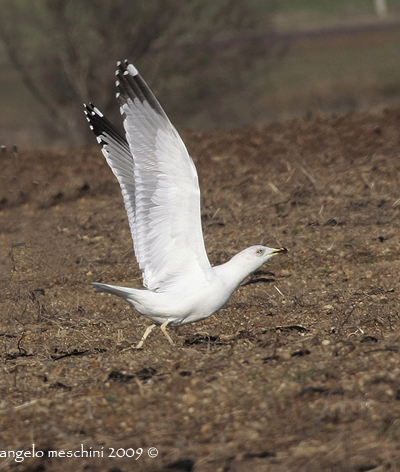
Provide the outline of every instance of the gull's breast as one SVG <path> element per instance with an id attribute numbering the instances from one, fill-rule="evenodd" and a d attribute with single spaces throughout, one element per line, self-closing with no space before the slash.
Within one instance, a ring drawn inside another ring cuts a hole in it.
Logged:
<path id="1" fill-rule="evenodd" d="M 170 322 L 171 326 L 177 326 L 190 323 L 204 319 L 212 315 L 225 305 L 231 296 L 231 292 L 228 292 L 225 286 L 217 279 L 209 283 L 199 286 L 192 286 L 190 290 L 184 291 L 179 294 L 180 302 L 181 316 L 177 319 Z"/>

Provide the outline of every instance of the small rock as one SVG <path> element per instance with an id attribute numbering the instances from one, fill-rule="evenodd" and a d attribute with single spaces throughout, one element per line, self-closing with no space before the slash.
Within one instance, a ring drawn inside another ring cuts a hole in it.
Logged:
<path id="1" fill-rule="evenodd" d="M 185 394 L 183 397 L 184 401 L 188 407 L 190 407 L 197 403 L 198 400 L 196 396 L 192 394 Z"/>
<path id="2" fill-rule="evenodd" d="M 212 425 L 211 423 L 207 423 L 207 424 L 202 425 L 201 429 L 201 433 L 204 434 L 205 434 L 211 431 L 212 429 Z"/>
<path id="3" fill-rule="evenodd" d="M 290 360 L 291 358 L 291 353 L 288 351 L 283 351 L 279 352 L 279 357 L 284 360 Z"/>

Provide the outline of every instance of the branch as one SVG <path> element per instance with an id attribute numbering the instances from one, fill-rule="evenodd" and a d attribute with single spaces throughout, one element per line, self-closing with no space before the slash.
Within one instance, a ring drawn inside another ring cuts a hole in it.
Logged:
<path id="1" fill-rule="evenodd" d="M 23 82 L 32 95 L 41 103 L 53 119 L 59 119 L 59 115 L 57 107 L 52 104 L 42 93 L 40 89 L 36 84 L 35 80 L 32 75 L 21 60 L 16 47 L 12 43 L 12 39 L 7 35 L 0 21 L 0 38 L 4 45 L 11 62 L 20 75 Z"/>

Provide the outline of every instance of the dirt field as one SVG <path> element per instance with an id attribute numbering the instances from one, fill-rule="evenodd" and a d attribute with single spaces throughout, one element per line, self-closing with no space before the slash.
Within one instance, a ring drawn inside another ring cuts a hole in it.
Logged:
<path id="1" fill-rule="evenodd" d="M 184 138 L 198 168 L 202 193 L 202 210 L 206 245 L 212 264 L 219 264 L 250 244 L 289 247 L 289 253 L 273 259 L 238 289 L 225 309 L 203 322 L 169 330 L 176 346 L 171 346 L 157 328 L 140 351 L 132 348 L 150 323 L 117 297 L 96 293 L 89 283 L 97 281 L 141 287 L 120 190 L 99 149 L 58 152 L 21 152 L 18 157 L 0 154 L 0 211 L 1 285 L 0 470 L 32 472 L 69 471 L 211 471 L 383 471 L 400 469 L 400 277 L 400 109 L 376 114 L 353 114 L 341 117 L 319 117 L 221 133 L 184 133 Z M 7 457 L 9 451 L 26 451 L 25 458 Z M 80 457 L 82 450 L 104 457 Z M 38 457 L 31 458 L 33 443 Z"/>

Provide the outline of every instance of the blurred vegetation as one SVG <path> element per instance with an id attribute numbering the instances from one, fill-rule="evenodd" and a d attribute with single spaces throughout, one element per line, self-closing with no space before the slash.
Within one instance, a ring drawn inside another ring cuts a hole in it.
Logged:
<path id="1" fill-rule="evenodd" d="M 388 15 L 383 19 L 376 14 L 373 0 L 237 0 L 195 0 L 191 3 L 180 0 L 151 0 L 144 2 L 129 0 L 79 2 L 74 0 L 0 0 L 0 72 L 0 144 L 27 146 L 90 144 L 94 142 L 82 112 L 81 102 L 92 101 L 117 125 L 121 122 L 115 97 L 114 74 L 116 61 L 127 58 L 136 65 L 159 99 L 172 121 L 179 128 L 210 129 L 235 127 L 319 113 L 342 113 L 352 110 L 400 106 L 400 62 L 397 57 L 400 46 L 400 1 L 386 0 Z M 359 25 L 371 25 L 362 32 L 351 33 Z M 302 34 L 309 31 L 320 32 L 312 37 Z M 385 24 L 393 25 L 385 30 Z"/>
<path id="2" fill-rule="evenodd" d="M 376 9 L 375 0 L 337 0 L 333 1 L 329 0 L 283 0 L 279 2 L 280 10 L 283 14 L 290 14 L 294 12 L 304 11 L 317 12 L 327 15 L 339 15 L 342 17 L 349 13 L 365 14 L 368 13 L 375 13 Z M 386 5 L 389 12 L 399 10 L 400 6 L 398 0 L 385 0 Z"/>
<path id="3" fill-rule="evenodd" d="M 112 1 L 96 0 L 85 2 L 78 0 L 0 0 L 1 21 L 0 26 L 0 37 L 10 60 L 26 87 L 42 106 L 46 113 L 46 126 L 50 135 L 69 136 L 71 143 L 80 144 L 91 138 L 82 114 L 82 102 L 92 101 L 112 119 L 118 114 L 114 90 L 114 71 L 116 61 L 127 58 L 137 66 L 170 115 L 179 117 L 177 122 L 184 124 L 197 108 L 203 111 L 196 119 L 209 127 L 240 125 L 249 120 L 246 111 L 259 94 L 255 78 L 268 72 L 274 44 L 272 16 L 274 0 L 264 0 L 262 9 L 256 1 L 236 0 L 195 0 L 188 2 L 181 0 L 116 0 Z M 261 43 L 253 39 L 255 33 L 270 33 L 269 41 Z"/>

